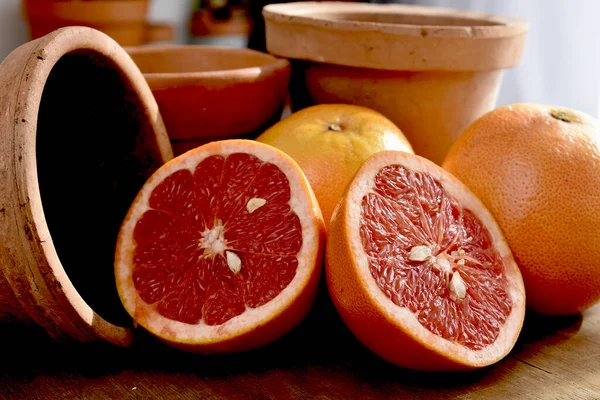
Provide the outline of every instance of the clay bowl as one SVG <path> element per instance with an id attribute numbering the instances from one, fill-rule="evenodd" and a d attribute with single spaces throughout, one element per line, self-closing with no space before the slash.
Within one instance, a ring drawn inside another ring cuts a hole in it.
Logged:
<path id="1" fill-rule="evenodd" d="M 57 340 L 105 341 L 124 346 L 131 342 L 131 320 L 124 310 L 117 294 L 113 265 L 115 244 L 121 222 L 138 191 L 149 175 L 172 156 L 172 150 L 154 98 L 141 73 L 123 49 L 107 35 L 90 28 L 72 27 L 59 30 L 15 49 L 0 65 L 0 264 L 0 321 L 11 320 L 38 324 Z"/>
<path id="2" fill-rule="evenodd" d="M 349 103 L 365 106 L 379 111 L 396 123 L 410 140 L 415 152 L 440 164 L 456 137 L 472 122 L 495 105 L 503 69 L 519 65 L 522 56 L 527 28 L 526 22 L 518 19 L 456 10 L 399 5 L 318 2 L 267 5 L 263 10 L 266 26 L 267 49 L 273 54 L 297 60 L 293 64 L 291 87 L 292 104 L 295 110 L 316 103 Z"/>
<path id="3" fill-rule="evenodd" d="M 150 42 L 172 40 L 174 35 L 173 28 L 169 26 L 146 24 L 149 7 L 149 2 L 145 0 L 110 0 L 74 1 L 23 0 L 23 10 L 29 24 L 31 38 L 36 39 L 62 27 L 71 26 L 88 26 L 104 32 L 123 46 L 135 46 Z"/>
<path id="4" fill-rule="evenodd" d="M 279 118 L 287 92 L 290 72 L 289 62 L 257 51 L 222 47 L 198 46 L 144 46 L 127 49 L 147 80 L 159 105 L 170 138 L 178 155 L 178 149 L 189 149 L 195 143 L 235 137 L 250 137 L 259 133 Z"/>

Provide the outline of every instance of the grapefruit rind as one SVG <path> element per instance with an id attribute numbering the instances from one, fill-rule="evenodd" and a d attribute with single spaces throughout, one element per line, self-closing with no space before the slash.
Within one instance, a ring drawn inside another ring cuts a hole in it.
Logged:
<path id="1" fill-rule="evenodd" d="M 349 186 L 346 194 L 334 212 L 329 236 L 343 236 L 343 241 L 329 239 L 327 249 L 327 278 L 334 302 L 346 324 L 362 342 L 383 358 L 395 364 L 410 368 L 429 370 L 451 370 L 480 368 L 496 362 L 509 353 L 517 339 L 524 319 L 525 309 L 525 293 L 521 275 L 510 250 L 497 224 L 487 209 L 461 182 L 433 163 L 421 157 L 397 151 L 382 151 L 369 158 L 361 168 Z M 506 268 L 507 288 L 513 303 L 512 310 L 494 343 L 476 351 L 452 342 L 434 334 L 425 328 L 409 309 L 397 306 L 383 293 L 371 275 L 367 256 L 364 250 L 359 231 L 362 210 L 361 205 L 363 196 L 373 190 L 375 178 L 381 169 L 392 164 L 399 164 L 409 169 L 429 174 L 441 184 L 446 193 L 459 200 L 463 208 L 471 210 L 488 230 L 494 245 Z M 341 280 L 332 275 L 339 274 L 343 266 L 345 274 L 352 274 L 357 284 L 352 290 L 339 284 Z M 357 317 L 355 308 L 358 303 L 364 308 L 359 311 L 369 322 Z M 377 340 L 373 333 L 378 332 L 381 340 Z M 347 253 L 347 258 L 339 255 Z"/>
<path id="2" fill-rule="evenodd" d="M 117 288 L 123 305 L 134 321 L 162 340 L 191 349 L 194 345 L 219 348 L 219 343 L 226 343 L 248 334 L 272 320 L 279 318 L 295 301 L 305 291 L 311 292 L 309 297 L 314 297 L 318 280 L 314 278 L 320 274 L 323 237 L 323 223 L 320 210 L 315 197 L 300 169 L 294 161 L 284 153 L 268 145 L 246 140 L 229 140 L 217 142 L 213 142 L 188 152 L 170 161 L 153 174 L 138 194 L 122 225 L 117 242 L 117 249 L 115 257 L 115 271 Z M 303 241 L 302 246 L 297 254 L 298 264 L 294 278 L 276 297 L 258 308 L 247 308 L 245 312 L 219 325 L 208 325 L 203 321 L 193 325 L 165 318 L 156 311 L 156 307 L 143 301 L 138 294 L 133 281 L 133 262 L 135 246 L 133 235 L 136 224 L 149 208 L 149 199 L 155 187 L 170 175 L 181 169 L 188 169 L 193 173 L 197 165 L 208 157 L 215 155 L 227 156 L 231 154 L 244 152 L 254 155 L 262 161 L 276 165 L 288 177 L 291 193 L 290 208 L 299 218 L 302 228 Z M 250 346 L 254 347 L 275 339 L 266 337 Z M 298 323 L 308 311 L 308 307 L 295 317 Z"/>

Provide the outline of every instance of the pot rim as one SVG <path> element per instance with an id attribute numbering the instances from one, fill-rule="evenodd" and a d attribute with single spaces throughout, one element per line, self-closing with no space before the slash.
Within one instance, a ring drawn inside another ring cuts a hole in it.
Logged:
<path id="1" fill-rule="evenodd" d="M 131 328 L 117 326 L 103 319 L 86 303 L 72 283 L 59 258 L 53 243 L 43 208 L 37 173 L 36 134 L 40 101 L 47 79 L 57 62 L 67 54 L 78 51 L 91 51 L 111 60 L 121 72 L 121 76 L 131 84 L 155 134 L 157 148 L 163 161 L 172 158 L 172 150 L 156 103 L 148 86 L 134 64 L 120 46 L 105 34 L 88 27 L 65 27 L 57 30 L 33 42 L 32 50 L 26 57 L 17 49 L 6 58 L 0 67 L 11 68 L 22 60 L 23 67 L 17 74 L 19 81 L 15 88 L 17 92 L 15 106 L 12 112 L 14 118 L 9 124 L 15 145 L 11 150 L 14 167 L 14 179 L 17 189 L 16 197 L 21 205 L 21 218 L 25 219 L 30 235 L 19 233 L 22 249 L 36 255 L 37 268 L 27 265 L 16 265 L 32 282 L 37 288 L 34 295 L 36 312 L 32 317 L 52 334 L 58 329 L 67 335 L 82 341 L 101 339 L 120 346 L 127 346 L 133 341 Z M 17 297 L 32 297 L 26 293 L 31 288 L 12 285 Z"/>
<path id="2" fill-rule="evenodd" d="M 299 2 L 266 5 L 263 10 L 266 28 L 267 48 L 273 54 L 284 57 L 345 66 L 388 70 L 421 71 L 427 70 L 478 71 L 501 69 L 518 65 L 522 56 L 528 25 L 523 19 L 453 9 L 393 4 L 374 4 L 339 2 Z M 413 17 L 424 24 L 393 23 L 394 16 L 407 18 Z M 373 16 L 374 21 L 361 21 L 360 18 Z"/>
<path id="3" fill-rule="evenodd" d="M 269 54 L 250 49 L 236 48 L 221 46 L 179 45 L 161 45 L 159 46 L 147 46 L 125 47 L 125 49 L 135 62 L 136 55 L 144 54 L 148 55 L 169 54 L 179 55 L 191 52 L 204 54 L 208 57 L 213 56 L 226 57 L 230 55 L 240 56 L 247 55 L 267 61 L 267 63 L 260 65 L 209 71 L 189 72 L 172 72 L 146 73 L 140 68 L 144 76 L 153 89 L 161 84 L 168 85 L 178 82 L 187 85 L 191 83 L 209 80 L 214 81 L 237 82 L 252 82 L 271 75 L 276 72 L 290 68 L 290 64 L 288 60 Z"/>
<path id="4" fill-rule="evenodd" d="M 424 40 L 440 37 L 446 38 L 451 37 L 455 38 L 480 39 L 515 36 L 527 32 L 528 26 L 527 22 L 519 18 L 449 8 L 396 4 L 354 3 L 324 2 L 298 2 L 294 3 L 271 4 L 264 7 L 263 12 L 264 17 L 275 21 L 290 22 L 322 28 L 382 32 L 415 36 L 422 36 L 422 28 L 430 28 Z M 398 24 L 394 23 L 335 19 L 330 16 L 338 16 L 351 15 L 358 13 L 378 15 L 383 13 L 393 15 L 421 15 L 432 19 L 453 18 L 464 20 L 481 21 L 486 23 L 479 25 L 464 24 L 456 25 L 420 24 Z"/>

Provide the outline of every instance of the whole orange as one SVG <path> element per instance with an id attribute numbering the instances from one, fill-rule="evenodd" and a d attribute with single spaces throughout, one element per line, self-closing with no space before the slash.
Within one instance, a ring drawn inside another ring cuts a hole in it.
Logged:
<path id="1" fill-rule="evenodd" d="M 488 113 L 472 124 L 453 146 L 442 166 L 460 179 L 479 197 L 496 218 L 522 271 L 526 289 L 528 307 L 537 312 L 552 315 L 562 315 L 578 313 L 588 308 L 600 299 L 600 259 L 597 254 L 600 247 L 600 135 L 598 122 L 589 116 L 570 109 L 543 105 L 518 104 L 502 107 Z"/>
<path id="2" fill-rule="evenodd" d="M 354 175 L 370 155 L 382 150 L 397 150 L 414 153 L 410 144 L 399 128 L 380 113 L 360 106 L 336 104 L 313 106 L 294 113 L 273 126 L 256 139 L 261 142 L 272 145 L 288 154 L 298 163 L 308 179 L 315 193 L 327 227 L 329 224 L 333 210 Z"/>

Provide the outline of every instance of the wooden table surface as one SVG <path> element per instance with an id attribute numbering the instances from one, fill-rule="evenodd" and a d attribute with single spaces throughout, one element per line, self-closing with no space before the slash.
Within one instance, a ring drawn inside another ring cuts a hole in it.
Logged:
<path id="1" fill-rule="evenodd" d="M 362 398 L 440 399 L 447 398 L 474 399 L 485 398 L 514 399 L 600 399 L 600 305 L 580 316 L 553 318 L 529 315 L 519 341 L 512 354 L 496 365 L 481 370 L 463 373 L 428 373 L 405 370 L 386 363 L 365 349 L 344 326 L 327 297 L 322 293 L 308 317 L 297 329 L 278 341 L 266 347 L 245 353 L 229 355 L 212 355 L 188 354 L 171 349 L 142 332 L 130 349 L 119 349 L 104 345 L 63 344 L 54 342 L 36 328 L 0 325 L 1 352 L 0 383 L 0 398 L 42 398 L 47 399 L 95 398 L 258 399 L 343 399 Z"/>

